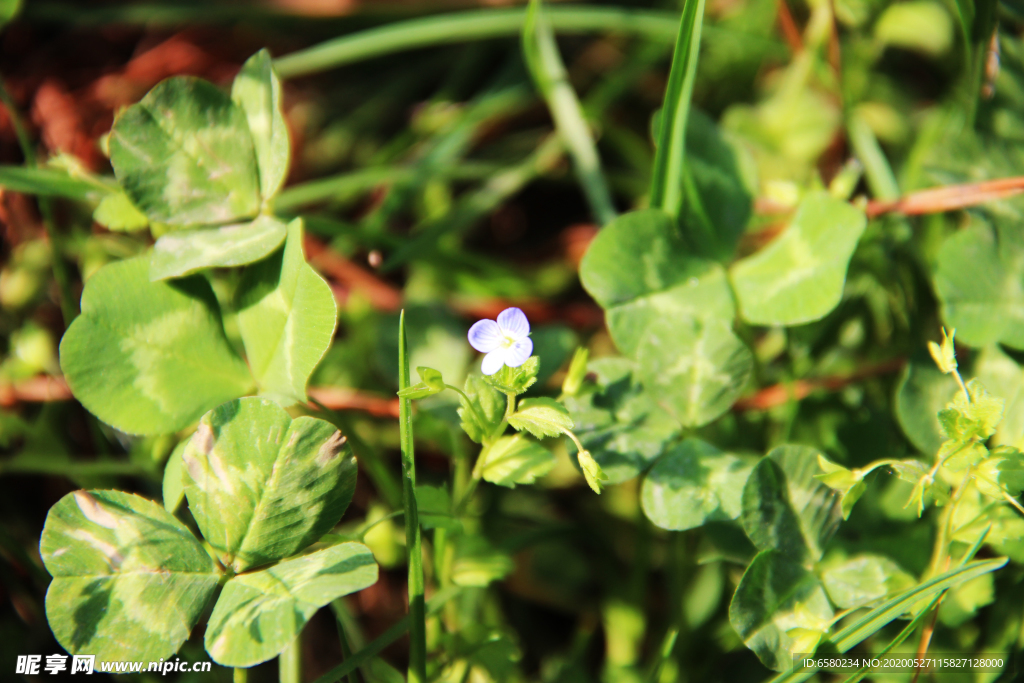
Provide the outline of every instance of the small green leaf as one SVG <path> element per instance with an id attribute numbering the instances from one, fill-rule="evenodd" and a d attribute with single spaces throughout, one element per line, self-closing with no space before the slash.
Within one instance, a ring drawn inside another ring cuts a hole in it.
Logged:
<path id="1" fill-rule="evenodd" d="M 866 490 L 866 486 L 863 480 L 863 473 L 856 470 L 850 470 L 828 460 L 819 454 L 818 459 L 819 468 L 825 473 L 816 475 L 815 477 L 840 495 L 840 502 L 843 519 L 848 519 L 853 507 L 857 501 Z"/>
<path id="2" fill-rule="evenodd" d="M 525 430 L 539 438 L 560 436 L 575 426 L 567 409 L 560 403 L 553 399 L 546 397 L 539 398 L 523 399 L 520 403 L 518 409 L 509 418 L 509 423 L 518 431 Z"/>
<path id="3" fill-rule="evenodd" d="M 398 392 L 398 396 L 402 398 L 415 399 L 420 399 L 428 396 L 435 395 L 444 391 L 446 387 L 442 375 L 439 371 L 426 367 L 418 367 L 417 372 L 421 378 L 421 382 L 403 389 Z"/>
<path id="4" fill-rule="evenodd" d="M 246 398 L 228 402 L 204 415 L 182 456 L 188 476 L 184 487 L 190 510 L 208 543 L 219 552 L 222 563 L 237 572 L 289 556 L 316 541 L 339 521 L 354 492 L 357 466 L 346 437 L 331 424 L 305 415 L 294 420 L 277 404 L 260 398 Z"/>
<path id="5" fill-rule="evenodd" d="M 455 559 L 452 566 L 452 580 L 457 585 L 467 587 L 485 587 L 494 581 L 502 579 L 514 570 L 515 564 L 507 554 L 496 548 L 484 538 L 479 536 L 460 536 L 456 546 Z"/>
<path id="6" fill-rule="evenodd" d="M 931 341 L 928 342 L 928 346 L 929 352 L 940 371 L 944 374 L 948 374 L 953 372 L 957 369 L 958 365 L 956 360 L 954 340 L 956 331 L 954 328 L 947 337 L 946 328 L 942 328 L 942 341 L 941 345 Z"/>
<path id="7" fill-rule="evenodd" d="M 643 384 L 666 410 L 685 426 L 700 426 L 714 420 L 730 408 L 746 387 L 753 368 L 753 357 L 746 345 L 733 333 L 730 320 L 707 318 L 664 318 L 649 326 L 638 350 L 638 362 Z"/>
<path id="8" fill-rule="evenodd" d="M 506 405 L 506 397 L 490 386 L 480 376 L 472 375 L 466 378 L 464 392 L 469 398 L 469 402 L 464 398 L 460 396 L 460 406 L 458 413 L 462 421 L 461 426 L 466 433 L 473 441 L 480 443 L 494 431 L 502 421 Z"/>
<path id="9" fill-rule="evenodd" d="M 523 393 L 536 382 L 540 364 L 539 356 L 532 356 L 519 367 L 513 368 L 506 365 L 493 375 L 483 375 L 482 380 L 502 393 L 519 395 Z"/>
<path id="10" fill-rule="evenodd" d="M 135 207 L 124 192 L 117 192 L 104 196 L 93 213 L 93 219 L 101 225 L 112 231 L 132 232 L 144 229 L 149 225 L 148 218 Z"/>
<path id="11" fill-rule="evenodd" d="M 184 276 L 201 270 L 218 267 L 231 267 L 243 265 L 264 259 L 284 241 L 288 231 L 285 224 L 273 217 L 261 215 L 251 222 L 206 229 L 176 231 L 162 236 L 155 242 L 150 269 L 150 279 L 154 281 Z"/>
<path id="12" fill-rule="evenodd" d="M 162 507 L 138 496 L 116 491 L 77 491 L 63 497 L 48 513 L 40 541 L 40 551 L 47 570 L 53 577 L 46 595 L 46 615 L 57 641 L 71 654 L 94 654 L 101 660 L 141 659 L 150 660 L 169 658 L 181 647 L 216 589 L 220 576 L 212 560 L 189 530 Z"/>
<path id="13" fill-rule="evenodd" d="M 638 475 L 663 453 L 666 446 L 680 431 L 680 424 L 657 404 L 655 397 L 642 386 L 637 378 L 635 364 L 624 358 L 602 358 L 591 362 L 586 370 L 594 376 L 595 382 L 584 386 L 578 395 L 566 397 L 565 404 L 575 424 L 574 432 L 608 477 L 608 483 L 620 483 Z"/>
<path id="14" fill-rule="evenodd" d="M 364 589 L 378 580 L 378 568 L 369 549 L 363 544 L 348 542 L 285 561 L 267 569 L 235 576 L 227 582 L 210 617 L 205 636 L 206 649 L 214 661 L 224 666 L 250 667 L 275 657 L 289 645 L 316 611 L 337 598 Z"/>
<path id="15" fill-rule="evenodd" d="M 244 112 L 252 138 L 258 170 L 261 195 L 264 201 L 276 195 L 283 183 L 288 172 L 290 147 L 288 132 L 282 109 L 282 98 L 280 81 L 274 70 L 269 52 L 264 48 L 248 59 L 234 80 L 231 95 L 232 99 Z"/>
<path id="16" fill-rule="evenodd" d="M 330 287 L 305 261 L 302 249 L 302 219 L 295 219 L 287 227 L 288 236 L 283 250 L 245 269 L 238 293 L 238 322 L 250 367 L 256 379 L 261 394 L 285 405 L 307 400 L 305 390 L 308 379 L 330 346 L 337 323 L 337 305 Z"/>
<path id="17" fill-rule="evenodd" d="M 125 109 L 114 122 L 109 138 L 111 163 L 118 181 L 132 201 L 151 221 L 176 225 L 221 224 L 255 216 L 260 208 L 259 184 L 252 138 L 244 112 L 224 93 L 209 82 L 193 77 L 177 76 L 158 83 L 140 102 Z"/>
<path id="18" fill-rule="evenodd" d="M 600 494 L 604 484 L 608 478 L 588 450 L 582 450 L 577 452 L 577 459 L 586 481 L 588 485 L 595 493 Z"/>
<path id="19" fill-rule="evenodd" d="M 519 484 L 530 484 L 551 471 L 555 465 L 555 456 L 542 446 L 520 434 L 500 438 L 482 453 L 482 476 L 486 481 L 511 488 Z"/>
<path id="20" fill-rule="evenodd" d="M 849 261 L 866 226 L 866 219 L 863 211 L 824 192 L 817 192 L 805 196 L 792 221 L 783 234 L 758 253 L 736 262 L 731 268 L 730 273 L 743 318 L 750 323 L 764 325 L 796 325 L 820 319 L 834 309 L 841 299 Z"/>
<path id="21" fill-rule="evenodd" d="M 834 614 L 823 587 L 816 575 L 783 550 L 770 550 L 760 552 L 747 569 L 736 590 L 729 608 L 729 620 L 748 647 L 754 651 L 765 666 L 778 671 L 792 667 L 794 653 L 813 652 L 821 638 L 829 630 Z"/>
<path id="22" fill-rule="evenodd" d="M 821 578 L 831 600 L 838 608 L 845 609 L 860 607 L 913 587 L 916 583 L 914 577 L 904 570 L 894 561 L 886 557 L 878 555 L 865 554 L 835 562 L 831 562 L 821 569 Z"/>
<path id="23" fill-rule="evenodd" d="M 149 282 L 149 258 L 140 257 L 106 265 L 87 280 L 82 299 L 82 313 L 66 331 L 60 346 L 60 365 L 75 397 L 96 416 L 124 432 L 136 434 L 160 434 L 182 430 L 212 408 L 251 391 L 252 378 L 244 362 L 232 351 L 223 331 L 218 304 L 208 282 L 197 275 L 172 282 Z"/>
<path id="24" fill-rule="evenodd" d="M 452 515 L 451 500 L 446 486 L 416 485 L 415 494 L 419 523 L 425 529 L 440 528 L 458 531 L 462 529 L 461 522 Z"/>
<path id="25" fill-rule="evenodd" d="M 736 519 L 742 510 L 742 493 L 751 468 L 734 455 L 725 453 L 699 439 L 689 438 L 674 447 L 657 460 L 645 478 L 641 491 L 641 502 L 644 513 L 656 525 L 664 529 L 681 530 L 698 527 L 709 521 L 724 521 Z"/>

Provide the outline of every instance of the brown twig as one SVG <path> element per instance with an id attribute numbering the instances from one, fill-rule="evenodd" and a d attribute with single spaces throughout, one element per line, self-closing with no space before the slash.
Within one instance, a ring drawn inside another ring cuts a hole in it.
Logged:
<path id="1" fill-rule="evenodd" d="M 352 291 L 358 291 L 366 297 L 375 309 L 389 311 L 397 311 L 402 306 L 402 294 L 400 290 L 380 278 L 371 272 L 337 253 L 315 238 L 307 236 L 304 243 L 306 253 L 309 263 L 342 286 L 334 289 L 336 297 L 342 298 Z"/>
<path id="2" fill-rule="evenodd" d="M 376 417 L 398 418 L 399 401 L 397 397 L 393 398 L 370 394 L 350 389 L 334 387 L 310 387 L 307 392 L 309 396 L 331 410 L 351 410 L 365 412 Z"/>
<path id="3" fill-rule="evenodd" d="M 0 407 L 9 408 L 20 402 L 34 403 L 71 400 L 72 396 L 70 389 L 63 377 L 41 375 L 11 384 L 0 384 Z"/>
<path id="4" fill-rule="evenodd" d="M 738 411 L 757 410 L 765 410 L 805 398 L 815 391 L 821 390 L 833 392 L 867 378 L 899 371 L 906 362 L 902 357 L 866 366 L 850 374 L 776 384 L 762 389 L 750 396 L 742 398 L 734 404 L 733 408 Z"/>
<path id="5" fill-rule="evenodd" d="M 778 13 L 777 11 L 780 28 L 787 43 L 794 54 L 802 52 L 804 47 L 800 31 L 788 6 L 786 0 L 777 0 Z"/>
<path id="6" fill-rule="evenodd" d="M 918 215 L 943 212 L 966 208 L 987 202 L 1011 197 L 1024 192 L 1024 176 L 1019 176 L 979 182 L 933 188 L 913 193 L 894 201 L 871 200 L 866 209 L 867 216 L 873 218 L 886 213 L 900 213 L 906 215 Z"/>

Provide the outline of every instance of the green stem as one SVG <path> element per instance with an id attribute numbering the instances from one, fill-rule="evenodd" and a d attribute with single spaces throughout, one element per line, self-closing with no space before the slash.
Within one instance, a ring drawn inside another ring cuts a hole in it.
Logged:
<path id="1" fill-rule="evenodd" d="M 347 659 L 341 664 L 319 678 L 313 683 L 334 683 L 351 672 L 366 664 L 388 646 L 400 638 L 410 627 L 411 620 L 409 614 L 388 629 L 374 640 Z M 427 603 L 426 613 L 432 615 L 439 611 L 443 605 L 462 591 L 462 587 L 455 586 L 436 592 Z"/>
<path id="2" fill-rule="evenodd" d="M 248 669 L 244 668 L 233 668 L 233 683 L 247 683 L 248 679 Z"/>
<path id="3" fill-rule="evenodd" d="M 400 51 L 467 41 L 514 36 L 520 33 L 526 14 L 524 9 L 487 9 L 448 13 L 389 24 L 333 39 L 275 60 L 274 67 L 281 78 L 293 78 Z M 622 33 L 637 33 L 656 40 L 670 41 L 675 35 L 678 15 L 673 12 L 666 12 L 583 6 L 552 8 L 548 13 L 552 29 L 561 32 L 583 32 L 611 30 Z"/>
<path id="4" fill-rule="evenodd" d="M 280 683 L 301 683 L 301 647 L 300 638 L 301 634 L 297 634 L 290 644 L 283 650 L 279 656 L 279 679 Z"/>
<path id="5" fill-rule="evenodd" d="M 408 674 L 408 683 L 426 683 L 426 654 L 424 590 L 424 577 L 421 530 L 419 525 L 415 489 L 416 480 L 411 408 L 411 400 L 404 398 L 399 398 L 400 440 L 402 459 L 406 538 L 408 551 L 408 585 L 410 628 L 410 648 Z M 404 310 L 400 314 L 399 331 L 399 389 L 404 389 L 411 385 Z"/>
<path id="6" fill-rule="evenodd" d="M 570 82 L 549 22 L 541 10 L 541 0 L 531 0 L 522 32 L 522 47 L 532 79 L 545 100 L 558 132 L 573 160 L 577 177 L 595 217 L 601 225 L 611 222 L 617 216 L 603 172 L 595 143 L 578 97 Z"/>
<path id="7" fill-rule="evenodd" d="M 848 114 L 847 129 L 850 143 L 857 157 L 863 165 L 868 186 L 875 198 L 885 201 L 894 201 L 900 197 L 900 190 L 891 167 L 872 130 L 868 125 L 854 110 Z"/>
<path id="8" fill-rule="evenodd" d="M 68 462 L 61 460 L 46 460 L 41 457 L 35 460 L 27 461 L 17 459 L 0 464 L 0 475 L 9 474 L 18 474 L 59 475 L 71 478 L 85 476 L 119 475 L 134 476 L 151 476 L 152 472 L 134 463 L 114 461 L 96 462 Z"/>

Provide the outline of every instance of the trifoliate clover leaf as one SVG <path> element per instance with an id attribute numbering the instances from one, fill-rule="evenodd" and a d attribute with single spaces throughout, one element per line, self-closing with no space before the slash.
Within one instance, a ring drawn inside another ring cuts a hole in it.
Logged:
<path id="1" fill-rule="evenodd" d="M 526 431 L 539 438 L 560 436 L 575 427 L 573 421 L 567 409 L 560 403 L 551 398 L 541 397 L 530 399 L 524 399 L 520 404 L 518 410 L 509 417 L 509 423 L 518 431 Z"/>
<path id="2" fill-rule="evenodd" d="M 420 382 L 399 391 L 398 396 L 402 398 L 413 399 L 419 399 L 440 393 L 445 390 L 445 385 L 441 372 L 428 367 L 418 367 L 417 372 L 421 378 Z"/>
<path id="3" fill-rule="evenodd" d="M 844 520 L 848 519 L 854 505 L 867 488 L 863 481 L 864 473 L 858 470 L 851 470 L 830 461 L 818 454 L 818 464 L 824 473 L 813 476 L 828 486 L 839 493 L 841 497 L 841 509 Z"/>
<path id="4" fill-rule="evenodd" d="M 521 395 L 537 381 L 537 376 L 540 366 L 538 357 L 534 356 L 526 360 L 522 365 L 513 368 L 506 365 L 491 375 L 482 376 L 482 380 L 504 394 Z"/>

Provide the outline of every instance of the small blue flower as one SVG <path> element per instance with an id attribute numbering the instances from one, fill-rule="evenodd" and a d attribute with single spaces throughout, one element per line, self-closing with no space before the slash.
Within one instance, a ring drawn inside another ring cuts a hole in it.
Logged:
<path id="1" fill-rule="evenodd" d="M 513 307 L 504 310 L 497 317 L 496 321 L 488 319 L 478 321 L 470 329 L 468 335 L 469 342 L 474 349 L 486 354 L 482 363 L 482 372 L 487 375 L 493 375 L 504 365 L 511 367 L 519 367 L 532 355 L 533 343 L 529 337 L 530 325 L 524 313 L 519 308 Z"/>

